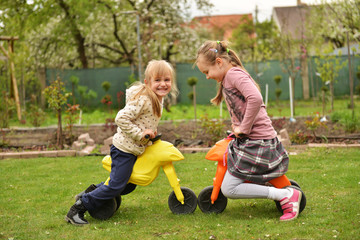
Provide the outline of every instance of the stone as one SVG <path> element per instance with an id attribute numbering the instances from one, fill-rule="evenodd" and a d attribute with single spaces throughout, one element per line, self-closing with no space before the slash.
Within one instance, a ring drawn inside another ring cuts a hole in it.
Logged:
<path id="1" fill-rule="evenodd" d="M 85 142 L 87 142 L 90 137 L 89 133 L 83 133 L 85 134 L 81 134 L 78 138 L 78 141 Z"/>
<path id="2" fill-rule="evenodd" d="M 111 146 L 113 142 L 113 137 L 112 136 L 104 140 L 104 145 L 107 146 Z"/>
<path id="3" fill-rule="evenodd" d="M 95 145 L 95 141 L 93 139 L 89 138 L 90 139 L 87 139 L 86 143 L 88 144 L 86 145 L 93 146 Z"/>
<path id="4" fill-rule="evenodd" d="M 38 158 L 40 155 L 40 151 L 32 151 L 28 152 L 22 152 L 21 158 Z"/>
<path id="5" fill-rule="evenodd" d="M 11 152 L 9 153 L 4 153 L 3 155 L 3 159 L 9 159 L 7 158 L 16 159 L 21 158 L 21 154 L 23 153 L 19 152 Z"/>
<path id="6" fill-rule="evenodd" d="M 109 146 L 104 146 L 106 145 L 100 147 L 100 153 L 102 154 L 109 155 L 110 154 L 110 150 Z"/>
<path id="7" fill-rule="evenodd" d="M 280 133 L 281 139 L 285 140 L 286 139 L 290 140 L 289 135 L 287 129 L 283 128 L 285 129 L 280 130 Z"/>
<path id="8" fill-rule="evenodd" d="M 42 157 L 57 157 L 57 152 L 59 151 L 54 150 L 52 151 L 41 151 L 39 156 Z"/>
<path id="9" fill-rule="evenodd" d="M 95 145 L 91 146 L 86 146 L 81 152 L 87 155 L 88 155 L 95 149 Z"/>
<path id="10" fill-rule="evenodd" d="M 71 148 L 74 150 L 79 151 L 81 151 L 86 145 L 86 143 L 84 142 L 75 141 L 75 143 L 74 141 Z"/>
<path id="11" fill-rule="evenodd" d="M 58 150 L 57 156 L 60 157 L 65 157 L 76 156 L 76 151 L 74 150 L 60 150 L 59 152 Z"/>

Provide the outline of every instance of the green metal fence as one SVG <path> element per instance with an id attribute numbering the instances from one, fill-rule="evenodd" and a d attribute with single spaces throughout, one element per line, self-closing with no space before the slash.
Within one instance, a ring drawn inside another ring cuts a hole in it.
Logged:
<path id="1" fill-rule="evenodd" d="M 120 92 L 124 93 L 126 88 L 124 83 L 129 81 L 131 73 L 130 67 L 120 67 L 118 68 L 67 70 L 47 69 L 46 74 L 47 84 L 54 80 L 58 74 L 65 83 L 67 91 L 71 92 L 71 87 L 70 76 L 77 76 L 80 80 L 78 85 L 86 86 L 97 93 L 97 98 L 87 101 L 87 105 L 91 107 L 96 107 L 100 106 L 102 97 L 106 94 L 101 85 L 105 81 L 111 82 L 111 87 L 107 94 L 110 94 L 115 105 L 118 104 L 117 95 Z M 178 97 L 178 103 L 192 103 L 188 96 L 193 89 L 187 83 L 188 77 L 197 77 L 198 81 L 196 88 L 197 104 L 209 104 L 211 99 L 216 95 L 216 82 L 210 79 L 206 79 L 205 75 L 200 72 L 196 66 L 194 69 L 192 64 L 184 63 L 179 63 L 175 65 L 177 83 L 180 93 Z M 289 76 L 283 72 L 279 61 L 270 61 L 266 62 L 261 62 L 257 64 L 258 71 L 262 73 L 259 77 L 255 76 L 253 63 L 245 64 L 245 68 L 260 85 L 262 94 L 265 100 L 265 93 L 266 83 L 268 86 L 268 100 L 275 100 L 275 90 L 277 87 L 274 81 L 274 75 L 282 75 L 282 80 L 278 86 L 283 90 L 280 99 L 284 100 L 289 99 Z M 349 80 L 349 75 L 348 66 L 339 71 L 339 77 L 336 79 L 334 91 L 335 96 L 350 95 Z M 316 74 L 316 65 L 313 57 L 309 62 L 309 71 L 310 97 L 318 96 L 322 85 L 322 81 Z M 360 57 L 352 56 L 352 73 L 354 81 L 354 88 L 359 85 L 359 80 L 356 76 L 356 72 L 360 70 Z M 297 74 L 295 81 L 295 99 L 303 99 L 302 80 L 300 74 Z M 80 102 L 80 95 L 76 93 L 77 102 Z M 343 56 L 341 61 L 347 61 L 347 56 Z M 121 100 L 123 105 L 124 100 L 123 95 Z"/>

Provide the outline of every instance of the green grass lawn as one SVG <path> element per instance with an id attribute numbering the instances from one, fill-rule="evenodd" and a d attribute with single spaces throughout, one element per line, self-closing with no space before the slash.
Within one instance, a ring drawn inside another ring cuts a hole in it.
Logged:
<path id="1" fill-rule="evenodd" d="M 160 172 L 159 177 L 148 187 L 139 187 L 132 193 L 123 197 L 119 211 L 108 221 L 99 221 L 87 215 L 90 225 L 78 228 L 65 222 L 63 217 L 74 202 L 73 196 L 91 184 L 106 180 L 108 173 L 101 166 L 102 157 L 50 158 L 0 160 L 0 239 L 117 239 L 277 239 L 355 239 L 360 237 L 360 177 L 360 149 L 336 149 L 314 148 L 290 156 L 290 165 L 287 176 L 297 181 L 306 195 L 308 205 L 296 220 L 289 222 L 279 222 L 280 215 L 273 201 L 264 199 L 229 200 L 227 208 L 220 214 L 203 214 L 198 207 L 192 215 L 173 215 L 167 205 L 168 197 L 172 190 L 164 173 Z M 174 163 L 181 186 L 191 188 L 197 196 L 202 189 L 211 184 L 216 170 L 215 162 L 204 160 L 205 153 L 185 154 L 185 160 Z"/>
<path id="2" fill-rule="evenodd" d="M 94 110 L 82 112 L 81 120 L 81 124 L 87 125 L 91 124 L 106 123 L 106 119 L 114 119 L 118 110 L 106 111 L 103 109 L 96 109 Z M 163 111 L 161 120 L 183 120 L 194 119 L 194 109 L 193 105 L 188 105 L 179 104 L 171 106 L 171 112 Z M 320 101 L 312 101 L 314 100 L 302 101 L 295 101 L 295 117 L 314 116 L 317 111 L 322 115 L 322 105 Z M 209 119 L 217 118 L 230 119 L 225 103 L 223 103 L 221 111 L 219 106 L 207 105 L 196 105 L 196 114 L 198 120 L 207 113 Z M 272 101 L 268 103 L 267 110 L 269 116 L 276 117 L 285 117 L 289 118 L 291 115 L 289 101 L 280 101 L 278 102 Z M 350 100 L 348 99 L 336 99 L 334 102 L 334 111 L 331 111 L 329 102 L 327 105 L 325 115 L 330 115 L 335 112 L 342 116 L 350 116 L 351 111 L 348 107 Z M 45 121 L 41 126 L 57 125 L 57 119 L 53 111 L 47 111 Z M 30 120 L 24 124 L 20 124 L 15 115 L 14 115 L 10 122 L 10 127 L 32 127 Z M 360 114 L 360 98 L 354 100 L 355 109 L 355 113 Z M 67 126 L 64 118 L 65 114 L 63 114 L 63 126 Z M 75 122 L 78 124 L 79 120 Z"/>

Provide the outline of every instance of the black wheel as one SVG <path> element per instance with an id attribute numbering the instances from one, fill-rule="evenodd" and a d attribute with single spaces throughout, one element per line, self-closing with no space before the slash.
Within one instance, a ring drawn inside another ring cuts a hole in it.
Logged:
<path id="1" fill-rule="evenodd" d="M 184 196 L 184 204 L 178 201 L 174 192 L 174 191 L 169 195 L 168 202 L 169 207 L 171 211 L 175 214 L 186 214 L 193 213 L 195 210 L 197 206 L 197 198 L 194 192 L 190 189 L 185 187 L 181 187 L 181 190 Z"/>
<path id="2" fill-rule="evenodd" d="M 101 220 L 106 220 L 113 216 L 117 209 L 117 203 L 116 198 L 112 198 L 114 199 L 105 200 L 102 205 L 102 206 L 93 211 L 89 211 L 89 213 L 93 218 Z"/>
<path id="3" fill-rule="evenodd" d="M 126 195 L 132 192 L 136 189 L 137 185 L 130 183 L 128 183 L 125 188 L 121 193 L 121 195 Z"/>
<path id="4" fill-rule="evenodd" d="M 304 193 L 301 189 L 302 188 L 300 188 L 295 185 L 290 185 L 292 186 L 288 186 L 294 188 L 300 191 L 301 191 L 302 195 L 302 198 L 300 204 L 299 214 L 305 209 L 306 205 L 306 197 Z M 279 212 L 283 213 L 281 206 L 279 201 L 275 201 L 276 205 L 277 208 Z"/>
<path id="5" fill-rule="evenodd" d="M 117 211 L 119 208 L 121 204 L 121 195 L 117 195 L 119 196 L 115 197 L 116 203 L 117 206 L 115 211 Z"/>
<path id="6" fill-rule="evenodd" d="M 227 205 L 227 198 L 222 194 L 221 189 L 218 195 L 218 197 L 214 204 L 211 203 L 211 195 L 213 190 L 213 186 L 208 186 L 201 191 L 198 197 L 198 205 L 202 212 L 207 213 L 220 213 L 224 211 Z"/>
<path id="7" fill-rule="evenodd" d="M 294 180 L 293 179 L 289 179 L 289 180 L 291 184 L 291 186 L 295 186 L 301 189 L 300 185 Z"/>

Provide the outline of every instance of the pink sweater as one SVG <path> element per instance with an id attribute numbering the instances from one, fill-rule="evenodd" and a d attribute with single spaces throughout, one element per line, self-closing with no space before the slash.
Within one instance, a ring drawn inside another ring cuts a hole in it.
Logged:
<path id="1" fill-rule="evenodd" d="M 226 74 L 222 82 L 223 87 L 223 94 L 229 112 L 231 117 L 231 121 L 234 126 L 240 126 L 241 132 L 247 135 L 251 139 L 271 139 L 275 138 L 277 134 L 273 127 L 270 119 L 267 114 L 260 91 L 259 91 L 250 75 L 245 71 L 238 67 L 232 67 Z"/>

